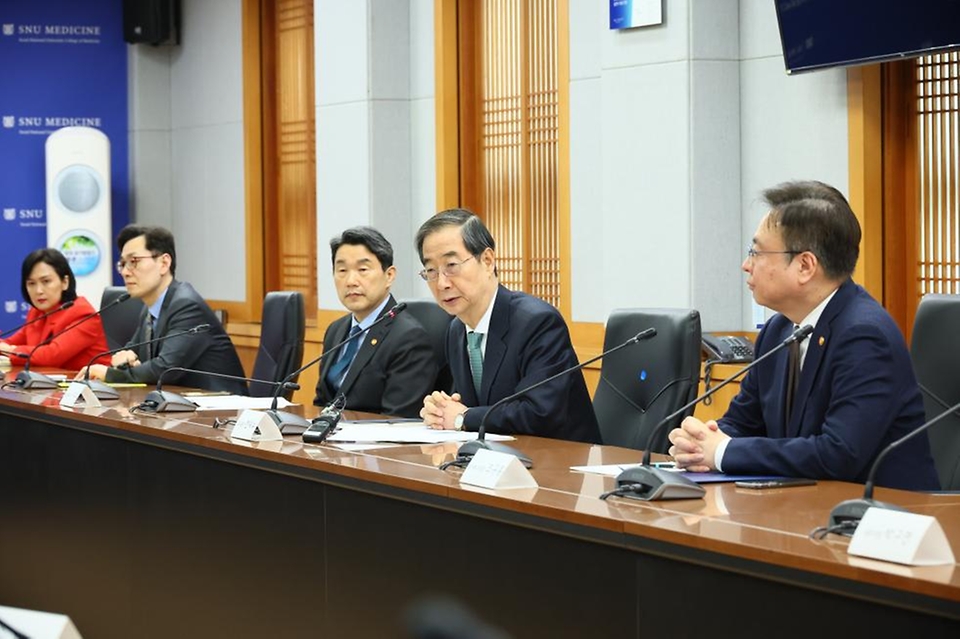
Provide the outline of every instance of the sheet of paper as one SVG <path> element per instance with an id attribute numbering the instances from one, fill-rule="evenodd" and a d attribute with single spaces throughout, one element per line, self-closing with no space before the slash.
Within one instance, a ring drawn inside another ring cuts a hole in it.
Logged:
<path id="1" fill-rule="evenodd" d="M 272 402 L 272 397 L 250 397 L 235 395 L 218 395 L 216 396 L 192 396 L 190 400 L 198 405 L 198 410 L 244 410 L 248 409 L 261 410 L 270 409 Z M 278 410 L 295 405 L 281 397 L 277 404 Z"/>
<path id="2" fill-rule="evenodd" d="M 473 432 L 431 429 L 421 422 L 414 424 L 407 422 L 396 424 L 381 422 L 370 422 L 358 423 L 342 422 L 337 431 L 328 437 L 327 441 L 332 443 L 339 442 L 367 443 L 380 442 L 413 443 L 434 443 L 471 441 L 477 438 L 477 434 Z M 506 441 L 515 438 L 503 435 L 487 434 L 486 438 L 492 441 Z"/>

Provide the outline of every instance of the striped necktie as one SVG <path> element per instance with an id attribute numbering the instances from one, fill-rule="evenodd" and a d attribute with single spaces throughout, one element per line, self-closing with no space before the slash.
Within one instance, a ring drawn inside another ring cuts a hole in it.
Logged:
<path id="1" fill-rule="evenodd" d="M 473 382 L 476 393 L 479 399 L 482 378 L 483 356 L 482 354 L 481 345 L 483 338 L 483 334 L 477 332 L 471 331 L 467 333 L 467 347 L 468 355 Z"/>
<path id="2" fill-rule="evenodd" d="M 341 385 L 346 373 L 355 357 L 358 350 L 361 339 L 356 337 L 361 331 L 360 326 L 353 326 L 350 331 L 349 336 L 352 339 L 344 345 L 342 355 L 330 368 L 327 374 L 326 380 L 334 392 L 338 391 Z"/>
<path id="3" fill-rule="evenodd" d="M 151 360 L 154 356 L 155 348 L 155 344 L 149 340 L 154 339 L 154 318 L 148 311 L 144 332 L 144 341 L 149 342 L 146 344 L 147 352 L 147 358 Z"/>

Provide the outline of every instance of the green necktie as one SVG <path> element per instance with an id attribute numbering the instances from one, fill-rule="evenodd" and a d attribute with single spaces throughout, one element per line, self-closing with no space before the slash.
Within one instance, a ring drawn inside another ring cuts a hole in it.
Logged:
<path id="1" fill-rule="evenodd" d="M 467 348 L 469 361 L 475 390 L 479 399 L 482 377 L 483 355 L 482 356 L 481 345 L 483 338 L 483 334 L 471 331 L 467 333 Z"/>

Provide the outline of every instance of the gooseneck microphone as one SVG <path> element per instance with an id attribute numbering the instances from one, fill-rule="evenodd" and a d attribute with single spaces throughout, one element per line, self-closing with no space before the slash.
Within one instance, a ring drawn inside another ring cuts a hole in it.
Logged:
<path id="1" fill-rule="evenodd" d="M 847 536 L 852 536 L 868 508 L 875 507 L 899 511 L 905 510 L 893 504 L 878 501 L 873 499 L 875 476 L 882 462 L 888 454 L 912 438 L 924 432 L 937 423 L 960 410 L 960 402 L 944 411 L 907 434 L 887 445 L 878 455 L 871 467 L 864 488 L 863 498 L 846 500 L 834 507 L 830 514 L 825 532 L 829 532 Z"/>
<path id="2" fill-rule="evenodd" d="M 57 313 L 70 308 L 75 304 L 75 300 L 71 300 L 64 303 L 58 308 L 48 312 L 44 313 L 33 319 L 25 322 L 11 329 L 1 332 L 0 333 L 0 338 L 13 334 L 25 327 L 34 323 L 45 319 Z"/>
<path id="3" fill-rule="evenodd" d="M 99 316 L 110 309 L 130 298 L 130 294 L 125 292 L 118 296 L 114 301 L 95 312 L 89 314 L 58 332 L 52 334 L 32 349 L 28 355 L 17 354 L 25 359 L 23 370 L 17 376 L 13 383 L 22 388 L 52 389 L 58 387 L 58 382 L 45 375 L 29 371 L 30 360 L 38 349 L 49 344 L 55 339 L 91 319 Z"/>
<path id="4" fill-rule="evenodd" d="M 779 344 L 706 392 L 664 418 L 650 431 L 642 460 L 642 465 L 625 470 L 617 478 L 617 488 L 600 496 L 602 500 L 612 495 L 647 500 L 694 499 L 702 497 L 705 493 L 705 488 L 686 477 L 680 472 L 662 469 L 651 466 L 651 448 L 656 437 L 666 425 L 689 409 L 718 391 L 779 351 L 793 343 L 799 344 L 813 332 L 813 326 L 808 324 L 797 329 Z"/>
<path id="5" fill-rule="evenodd" d="M 101 381 L 90 379 L 90 368 L 96 360 L 107 355 L 112 355 L 121 351 L 136 348 L 164 340 L 185 335 L 192 335 L 206 332 L 211 328 L 210 324 L 204 323 L 188 329 L 157 337 L 137 343 L 129 344 L 97 354 L 87 364 L 82 382 L 90 387 L 99 399 L 115 400 L 120 398 L 116 389 Z"/>
<path id="6" fill-rule="evenodd" d="M 137 409 L 149 412 L 187 412 L 196 410 L 198 406 L 190 400 L 176 393 L 162 391 L 162 380 L 167 374 L 175 371 L 184 372 L 231 380 L 260 383 L 270 386 L 279 386 L 286 390 L 299 390 L 300 386 L 294 382 L 280 382 L 250 378 L 203 370 L 174 366 L 163 371 L 159 376 L 155 390 L 149 393 Z"/>
<path id="7" fill-rule="evenodd" d="M 267 413 L 279 428 L 283 435 L 300 435 L 311 426 L 311 422 L 296 414 L 277 410 L 278 399 L 284 387 L 282 385 L 294 379 L 302 372 L 308 368 L 320 362 L 329 355 L 339 351 L 344 345 L 354 339 L 358 339 L 380 323 L 395 317 L 407 307 L 406 302 L 400 302 L 375 321 L 367 328 L 349 336 L 336 345 L 285 377 L 275 391 L 272 400 L 271 406 Z"/>
<path id="8" fill-rule="evenodd" d="M 183 373 L 194 373 L 198 375 L 206 375 L 220 379 L 230 379 L 240 382 L 255 382 L 269 386 L 279 386 L 286 390 L 300 390 L 300 385 L 295 382 L 276 382 L 264 379 L 255 379 L 251 377 L 243 377 L 210 371 L 204 371 L 194 368 L 186 368 L 182 366 L 172 366 L 159 374 L 161 375 L 157 379 L 157 389 L 149 392 L 137 408 L 143 411 L 155 413 L 187 412 L 197 410 L 197 405 L 185 397 L 169 391 L 163 392 L 163 378 L 169 373 L 176 371 Z"/>
<path id="9" fill-rule="evenodd" d="M 494 410 L 507 403 L 515 400 L 542 386 L 559 378 L 582 369 L 586 366 L 623 348 L 653 337 L 657 334 L 657 330 L 651 327 L 642 331 L 624 342 L 586 361 L 564 370 L 501 399 L 491 405 L 482 418 L 479 426 L 477 439 L 466 442 L 459 448 L 456 459 L 442 464 L 439 468 L 444 469 L 452 465 L 461 466 L 469 462 L 479 449 L 485 449 L 508 454 L 516 457 L 528 468 L 532 468 L 532 460 L 521 452 L 511 447 L 495 442 L 485 441 L 486 424 L 489 417 Z"/>

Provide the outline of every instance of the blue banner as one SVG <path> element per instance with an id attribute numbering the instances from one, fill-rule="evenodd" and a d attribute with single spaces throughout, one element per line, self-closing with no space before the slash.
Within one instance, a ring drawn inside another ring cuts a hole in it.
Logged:
<path id="1" fill-rule="evenodd" d="M 129 221 L 127 47 L 123 37 L 123 0 L 32 0 L 28 2 L 3 2 L 0 7 L 0 157 L 0 296 L 0 331 L 22 322 L 29 307 L 20 294 L 20 272 L 22 259 L 31 251 L 46 246 L 46 210 L 45 141 L 52 131 L 71 125 L 98 128 L 110 139 L 112 221 L 113 235 Z M 116 260 L 115 248 L 103 257 Z"/>

